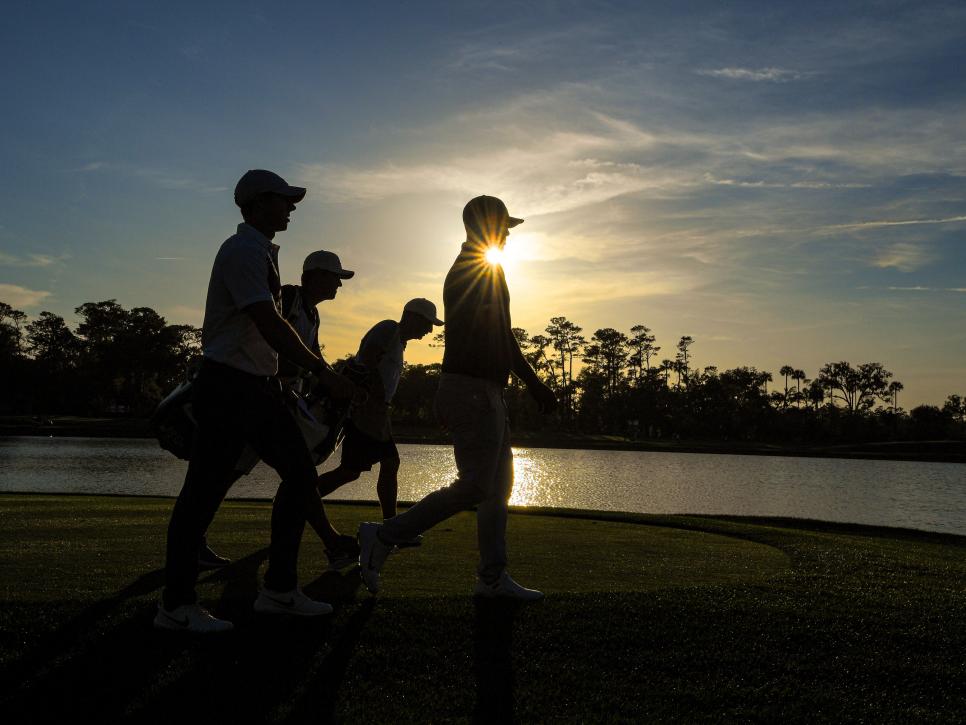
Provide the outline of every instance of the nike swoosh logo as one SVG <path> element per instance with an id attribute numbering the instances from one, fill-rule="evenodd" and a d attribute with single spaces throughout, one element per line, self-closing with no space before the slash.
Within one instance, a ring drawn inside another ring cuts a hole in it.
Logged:
<path id="1" fill-rule="evenodd" d="M 282 600 L 275 598 L 271 598 L 272 602 L 282 606 L 292 608 L 295 604 L 294 599 L 285 601 L 286 600 Z"/>
<path id="2" fill-rule="evenodd" d="M 177 619 L 166 612 L 163 612 L 164 617 L 170 621 L 182 627 L 186 627 L 189 626 L 189 621 L 187 617 L 182 620 Z"/>

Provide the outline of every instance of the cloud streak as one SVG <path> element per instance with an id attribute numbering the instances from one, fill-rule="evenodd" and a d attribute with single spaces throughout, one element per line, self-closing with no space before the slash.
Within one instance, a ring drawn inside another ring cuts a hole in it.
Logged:
<path id="1" fill-rule="evenodd" d="M 738 67 L 726 67 L 715 69 L 700 69 L 694 72 L 700 75 L 730 80 L 760 82 L 767 82 L 782 83 L 802 79 L 812 74 L 793 70 L 771 67 L 755 69 Z"/>
<path id="2" fill-rule="evenodd" d="M 38 306 L 52 294 L 48 291 L 34 290 L 18 285 L 4 283 L 0 283 L 0 300 L 6 302 L 16 308 L 32 308 Z"/>
<path id="3" fill-rule="evenodd" d="M 927 225 L 957 223 L 966 222 L 966 216 L 952 216 L 954 217 L 923 219 L 899 220 L 877 220 L 845 224 L 830 225 L 824 228 L 831 230 L 842 229 L 860 229 L 918 225 Z"/>
<path id="4" fill-rule="evenodd" d="M 138 168 L 128 164 L 111 163 L 104 161 L 95 161 L 76 168 L 67 169 L 67 173 L 82 173 L 86 174 L 104 171 L 111 171 L 118 174 L 140 178 L 166 189 L 183 190 L 204 193 L 222 193 L 229 190 L 226 186 L 214 185 L 183 174 L 175 174 L 161 169 L 146 167 Z"/>
<path id="5" fill-rule="evenodd" d="M 919 245 L 910 243 L 895 243 L 881 251 L 871 262 L 873 266 L 884 269 L 893 268 L 903 272 L 912 272 L 934 261 L 934 255 L 928 250 Z"/>
<path id="6" fill-rule="evenodd" d="M 926 292 L 943 292 L 966 293 L 966 288 L 961 288 L 957 287 L 951 288 L 920 286 L 908 286 L 904 287 L 900 286 L 892 286 L 885 288 L 890 291 L 903 291 Z"/>
<path id="7" fill-rule="evenodd" d="M 37 267 L 42 268 L 52 266 L 69 258 L 69 255 L 53 255 L 30 253 L 23 255 L 16 255 L 0 251 L 0 266 L 15 267 Z"/>
<path id="8" fill-rule="evenodd" d="M 429 160 L 406 163 L 388 162 L 358 167 L 328 164 L 308 164 L 301 168 L 299 176 L 331 202 L 372 202 L 403 194 L 420 193 L 456 193 L 474 195 L 485 189 L 510 196 L 531 215 L 567 211 L 635 192 L 673 188 L 694 182 L 689 172 L 609 158 L 646 149 L 655 143 L 655 137 L 630 124 L 598 113 L 592 130 L 568 129 L 547 133 L 539 126 L 514 144 L 504 148 L 483 148 L 472 154 L 448 154 L 445 149 L 428 150 Z"/>

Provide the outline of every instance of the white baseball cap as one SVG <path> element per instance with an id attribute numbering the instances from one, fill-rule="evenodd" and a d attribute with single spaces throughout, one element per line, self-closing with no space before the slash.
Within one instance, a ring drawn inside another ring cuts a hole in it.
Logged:
<path id="1" fill-rule="evenodd" d="M 443 321 L 436 317 L 437 312 L 434 304 L 427 299 L 423 298 L 415 298 L 406 303 L 404 307 L 404 311 L 412 312 L 421 316 L 430 321 L 433 325 L 437 326 L 444 325 Z"/>
<path id="2" fill-rule="evenodd" d="M 234 191 L 234 199 L 237 206 L 241 207 L 255 199 L 261 193 L 273 193 L 291 198 L 296 203 L 302 200 L 306 193 L 306 189 L 289 185 L 282 177 L 270 171 L 262 169 L 254 169 L 246 172 L 239 180 Z"/>
<path id="3" fill-rule="evenodd" d="M 343 269 L 339 257 L 335 253 L 322 250 L 310 253 L 305 259 L 303 265 L 303 273 L 315 269 L 332 272 L 342 279 L 348 279 L 354 276 L 355 272 Z"/>

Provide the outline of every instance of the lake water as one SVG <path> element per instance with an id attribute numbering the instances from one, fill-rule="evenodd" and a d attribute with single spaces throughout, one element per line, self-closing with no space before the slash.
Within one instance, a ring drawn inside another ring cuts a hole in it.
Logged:
<path id="1" fill-rule="evenodd" d="M 515 453 L 515 485 L 511 504 L 653 513 L 694 513 L 798 517 L 903 527 L 966 534 L 966 464 L 679 453 L 516 448 Z M 0 491 L 73 492 L 148 495 L 178 495 L 187 465 L 159 448 L 154 440 L 132 439 L 10 437 L 0 439 Z M 416 500 L 451 481 L 456 471 L 451 447 L 439 445 L 401 445 L 400 500 Z M 272 497 L 278 483 L 274 472 L 260 463 L 251 474 L 236 483 L 228 497 Z M 367 473 L 329 498 L 375 500 L 375 474 Z M 338 452 L 321 470 L 337 466 Z"/>

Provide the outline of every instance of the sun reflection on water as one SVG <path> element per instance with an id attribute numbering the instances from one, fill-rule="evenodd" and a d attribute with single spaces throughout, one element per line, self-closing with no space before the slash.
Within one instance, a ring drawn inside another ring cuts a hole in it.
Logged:
<path id="1" fill-rule="evenodd" d="M 532 455 L 529 449 L 513 449 L 514 459 L 514 484 L 509 504 L 519 506 L 531 506 L 539 502 L 543 503 L 548 497 L 548 488 L 552 488 L 552 481 L 545 466 Z"/>

